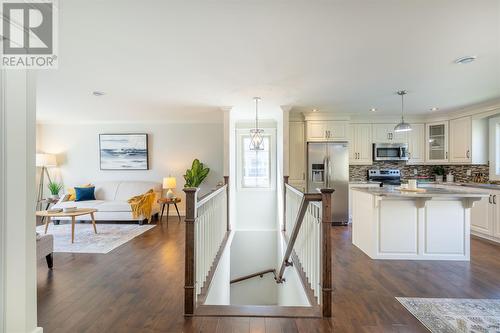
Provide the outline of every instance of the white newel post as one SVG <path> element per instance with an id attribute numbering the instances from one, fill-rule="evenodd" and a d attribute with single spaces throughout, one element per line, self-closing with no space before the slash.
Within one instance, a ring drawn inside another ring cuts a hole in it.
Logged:
<path id="1" fill-rule="evenodd" d="M 36 274 L 36 263 L 35 210 L 35 168 L 36 102 L 35 73 L 22 70 L 0 70 L 0 208 L 1 284 L 1 303 L 0 332 L 23 333 L 42 332 L 41 328 L 37 327 Z"/>

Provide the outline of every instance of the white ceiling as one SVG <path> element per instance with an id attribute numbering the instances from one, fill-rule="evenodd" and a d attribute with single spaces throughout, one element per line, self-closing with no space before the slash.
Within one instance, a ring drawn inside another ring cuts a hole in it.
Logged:
<path id="1" fill-rule="evenodd" d="M 427 0 L 275 1 L 204 0 L 200 1 L 62 0 L 60 4 L 59 55 L 59 70 L 40 71 L 38 90 L 38 121 L 220 121 L 220 106 L 251 106 L 253 95 L 263 96 L 263 108 L 288 104 L 296 110 L 308 110 L 312 108 L 344 114 L 369 114 L 369 109 L 375 106 L 380 114 L 398 114 L 400 105 L 399 97 L 394 94 L 396 90 L 407 89 L 407 111 L 414 114 L 429 113 L 429 108 L 436 106 L 443 110 L 451 110 L 500 98 L 500 0 Z M 477 61 L 467 65 L 454 64 L 453 60 L 464 55 L 477 55 Z M 107 92 L 105 96 L 95 97 L 90 93 L 95 90 Z"/>

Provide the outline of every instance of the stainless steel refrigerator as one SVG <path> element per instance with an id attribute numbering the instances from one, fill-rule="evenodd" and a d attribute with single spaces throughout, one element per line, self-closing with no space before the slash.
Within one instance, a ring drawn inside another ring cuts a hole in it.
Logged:
<path id="1" fill-rule="evenodd" d="M 333 188 L 335 191 L 332 197 L 332 220 L 335 225 L 344 225 L 348 223 L 348 193 L 349 171 L 349 165 L 348 142 L 335 142 L 333 143 L 308 143 L 308 171 L 307 184 L 308 192 L 312 193 L 318 191 L 322 188 Z"/>

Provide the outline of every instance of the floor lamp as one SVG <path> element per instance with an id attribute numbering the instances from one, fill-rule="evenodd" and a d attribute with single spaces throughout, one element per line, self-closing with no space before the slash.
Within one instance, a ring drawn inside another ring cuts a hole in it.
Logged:
<path id="1" fill-rule="evenodd" d="M 52 154 L 45 154 L 39 153 L 41 154 L 36 154 L 36 166 L 41 168 L 37 200 L 37 207 L 40 205 L 43 199 L 44 179 L 45 175 L 47 176 L 49 183 L 51 182 L 50 173 L 49 175 L 47 167 L 53 167 L 57 166 L 56 160 L 56 156 Z"/>

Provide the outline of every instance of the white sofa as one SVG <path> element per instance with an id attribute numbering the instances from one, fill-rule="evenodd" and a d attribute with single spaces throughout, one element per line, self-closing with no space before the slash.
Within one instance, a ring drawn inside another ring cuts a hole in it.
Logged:
<path id="1" fill-rule="evenodd" d="M 97 209 L 95 216 L 96 221 L 136 221 L 142 224 L 147 217 L 142 217 L 138 219 L 133 218 L 130 204 L 127 202 L 131 197 L 142 194 L 152 189 L 156 192 L 156 199 L 161 198 L 162 184 L 153 182 L 137 181 L 112 181 L 106 182 L 92 183 L 95 187 L 95 196 L 96 200 L 82 201 L 67 201 L 69 195 L 65 195 L 51 208 L 63 208 L 67 207 L 88 208 L 93 208 Z M 159 205 L 154 201 L 152 216 L 158 214 L 160 210 Z M 91 217 L 87 215 L 76 217 L 82 221 L 90 221 Z M 59 220 L 68 220 L 71 218 L 59 218 Z"/>

